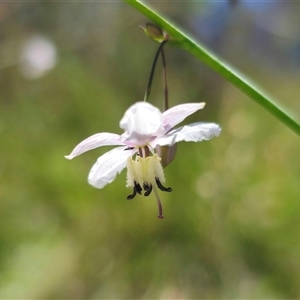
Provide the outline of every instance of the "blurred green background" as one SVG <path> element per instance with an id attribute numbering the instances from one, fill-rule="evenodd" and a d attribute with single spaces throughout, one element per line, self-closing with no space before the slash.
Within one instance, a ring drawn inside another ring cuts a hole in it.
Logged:
<path id="1" fill-rule="evenodd" d="M 176 159 L 165 169 L 166 185 L 173 187 L 173 193 L 161 193 L 165 218 L 158 219 L 155 195 L 146 198 L 139 196 L 128 202 L 125 197 L 132 192 L 125 188 L 126 171 L 101 191 L 89 186 L 86 180 L 89 170 L 98 157 L 110 148 L 106 147 L 91 151 L 71 161 L 65 159 L 77 143 L 95 133 L 103 131 L 121 133 L 118 124 L 125 110 L 132 104 L 143 99 L 153 58 L 158 45 L 146 37 L 137 27 L 149 21 L 123 2 L 41 2 L 0 3 L 0 185 L 0 298 L 133 299 L 300 299 L 300 185 L 300 140 L 296 135 L 250 99 L 183 50 L 166 46 L 170 105 L 189 102 L 206 102 L 205 109 L 188 118 L 185 123 L 198 121 L 219 123 L 223 129 L 220 136 L 208 142 L 178 144 Z M 271 94 L 299 121 L 300 101 L 300 4 L 295 2 L 261 2 L 226 1 L 222 2 L 156 2 L 151 5 L 252 79 Z M 162 69 L 159 63 L 149 101 L 162 109 Z"/>

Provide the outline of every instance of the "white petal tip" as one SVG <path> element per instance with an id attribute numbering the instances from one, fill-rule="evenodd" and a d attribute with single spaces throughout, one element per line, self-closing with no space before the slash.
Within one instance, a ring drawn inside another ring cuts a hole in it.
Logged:
<path id="1" fill-rule="evenodd" d="M 74 157 L 70 155 L 65 155 L 67 156 L 63 156 L 67 159 L 70 160 L 74 158 Z"/>
<path id="2" fill-rule="evenodd" d="M 88 183 L 95 188 L 101 189 L 105 186 L 100 185 L 96 184 L 98 183 L 92 182 L 88 180 Z"/>
<path id="3" fill-rule="evenodd" d="M 107 184 L 108 183 L 101 183 L 92 181 L 88 179 L 88 183 L 95 188 L 100 189 L 104 188 Z"/>

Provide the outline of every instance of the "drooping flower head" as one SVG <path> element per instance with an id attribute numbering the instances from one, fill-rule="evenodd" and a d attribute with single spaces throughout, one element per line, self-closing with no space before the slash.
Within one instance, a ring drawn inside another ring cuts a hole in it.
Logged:
<path id="1" fill-rule="evenodd" d="M 204 107 L 205 103 L 195 103 L 181 104 L 173 107 L 162 113 L 159 109 L 147 102 L 137 102 L 126 111 L 120 122 L 120 126 L 125 132 L 121 135 L 104 132 L 93 135 L 77 145 L 71 153 L 66 158 L 71 159 L 87 151 L 103 146 L 119 146 L 100 156 L 90 171 L 88 178 L 88 182 L 93 186 L 97 188 L 102 188 L 107 184 L 112 182 L 118 174 L 127 166 L 127 187 L 132 188 L 134 192 L 126 198 L 129 200 L 133 199 L 137 193 L 146 196 L 150 195 L 153 189 L 157 200 L 159 211 L 158 218 L 163 218 L 161 204 L 156 187 L 163 191 L 169 192 L 173 189 L 164 186 L 165 180 L 163 169 L 161 163 L 161 159 L 156 152 L 156 146 L 171 146 L 180 141 L 192 142 L 198 142 L 204 140 L 208 140 L 220 134 L 221 129 L 218 124 L 210 123 L 193 123 L 173 130 L 173 128 L 191 114 Z"/>

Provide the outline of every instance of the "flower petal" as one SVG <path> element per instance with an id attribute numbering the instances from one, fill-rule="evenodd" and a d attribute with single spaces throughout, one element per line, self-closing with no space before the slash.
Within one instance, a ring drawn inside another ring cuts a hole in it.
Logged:
<path id="1" fill-rule="evenodd" d="M 178 142 L 182 141 L 191 142 L 189 141 L 198 142 L 204 140 L 208 140 L 214 137 L 219 135 L 221 130 L 220 126 L 218 124 L 210 123 L 193 123 L 173 130 L 164 136 L 158 137 L 149 144 L 153 147 L 157 145 L 163 146 L 168 145 L 170 146 Z"/>
<path id="2" fill-rule="evenodd" d="M 181 104 L 173 107 L 162 113 L 163 118 L 163 122 L 165 129 L 165 133 L 181 122 L 188 116 L 192 114 L 198 110 L 201 109 L 205 106 L 205 103 L 189 103 L 185 104 Z"/>
<path id="3" fill-rule="evenodd" d="M 89 174 L 88 179 L 89 184 L 97 188 L 103 188 L 106 184 L 110 183 L 115 179 L 116 175 L 122 171 L 126 166 L 128 156 L 132 155 L 132 151 L 124 149 L 127 147 L 118 147 L 112 150 L 111 150 L 98 158 L 97 162 L 93 166 Z"/>
<path id="4" fill-rule="evenodd" d="M 71 153 L 70 155 L 64 157 L 68 159 L 72 159 L 77 156 L 78 156 L 83 153 L 101 146 L 116 145 L 124 145 L 120 138 L 120 135 L 111 133 L 109 133 L 103 132 L 105 133 L 101 133 L 95 134 L 89 137 L 77 145 Z"/>
<path id="5" fill-rule="evenodd" d="M 141 146 L 147 144 L 152 138 L 160 135 L 165 133 L 164 127 L 162 121 L 162 114 L 159 109 L 147 102 L 137 102 L 128 109 L 125 113 L 123 117 L 120 122 L 120 127 L 126 132 L 121 136 L 122 141 L 132 145 Z"/>

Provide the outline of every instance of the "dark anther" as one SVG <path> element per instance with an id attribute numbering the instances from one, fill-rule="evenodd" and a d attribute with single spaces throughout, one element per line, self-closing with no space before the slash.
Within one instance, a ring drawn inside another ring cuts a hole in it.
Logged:
<path id="1" fill-rule="evenodd" d="M 150 184 L 145 183 L 144 182 L 143 187 L 145 191 L 144 196 L 149 196 L 152 191 L 152 185 Z"/>
<path id="2" fill-rule="evenodd" d="M 172 188 L 170 187 L 167 188 L 163 186 L 161 182 L 160 182 L 158 178 L 155 178 L 157 186 L 158 186 L 160 190 L 168 192 L 171 192 L 172 190 Z"/>
<path id="3" fill-rule="evenodd" d="M 127 200 L 132 200 L 136 195 L 136 188 L 134 186 L 133 190 L 133 193 L 132 194 L 127 196 Z"/>
<path id="4" fill-rule="evenodd" d="M 134 183 L 133 193 L 131 195 L 127 196 L 127 200 L 131 200 L 135 197 L 137 193 L 141 194 L 142 190 L 141 185 L 135 182 Z"/>
<path id="5" fill-rule="evenodd" d="M 134 182 L 134 187 L 137 193 L 141 195 L 142 189 L 140 185 L 141 184 L 139 184 L 136 182 Z"/>
<path id="6" fill-rule="evenodd" d="M 123 150 L 131 150 L 135 148 L 133 147 L 128 147 Z"/>

